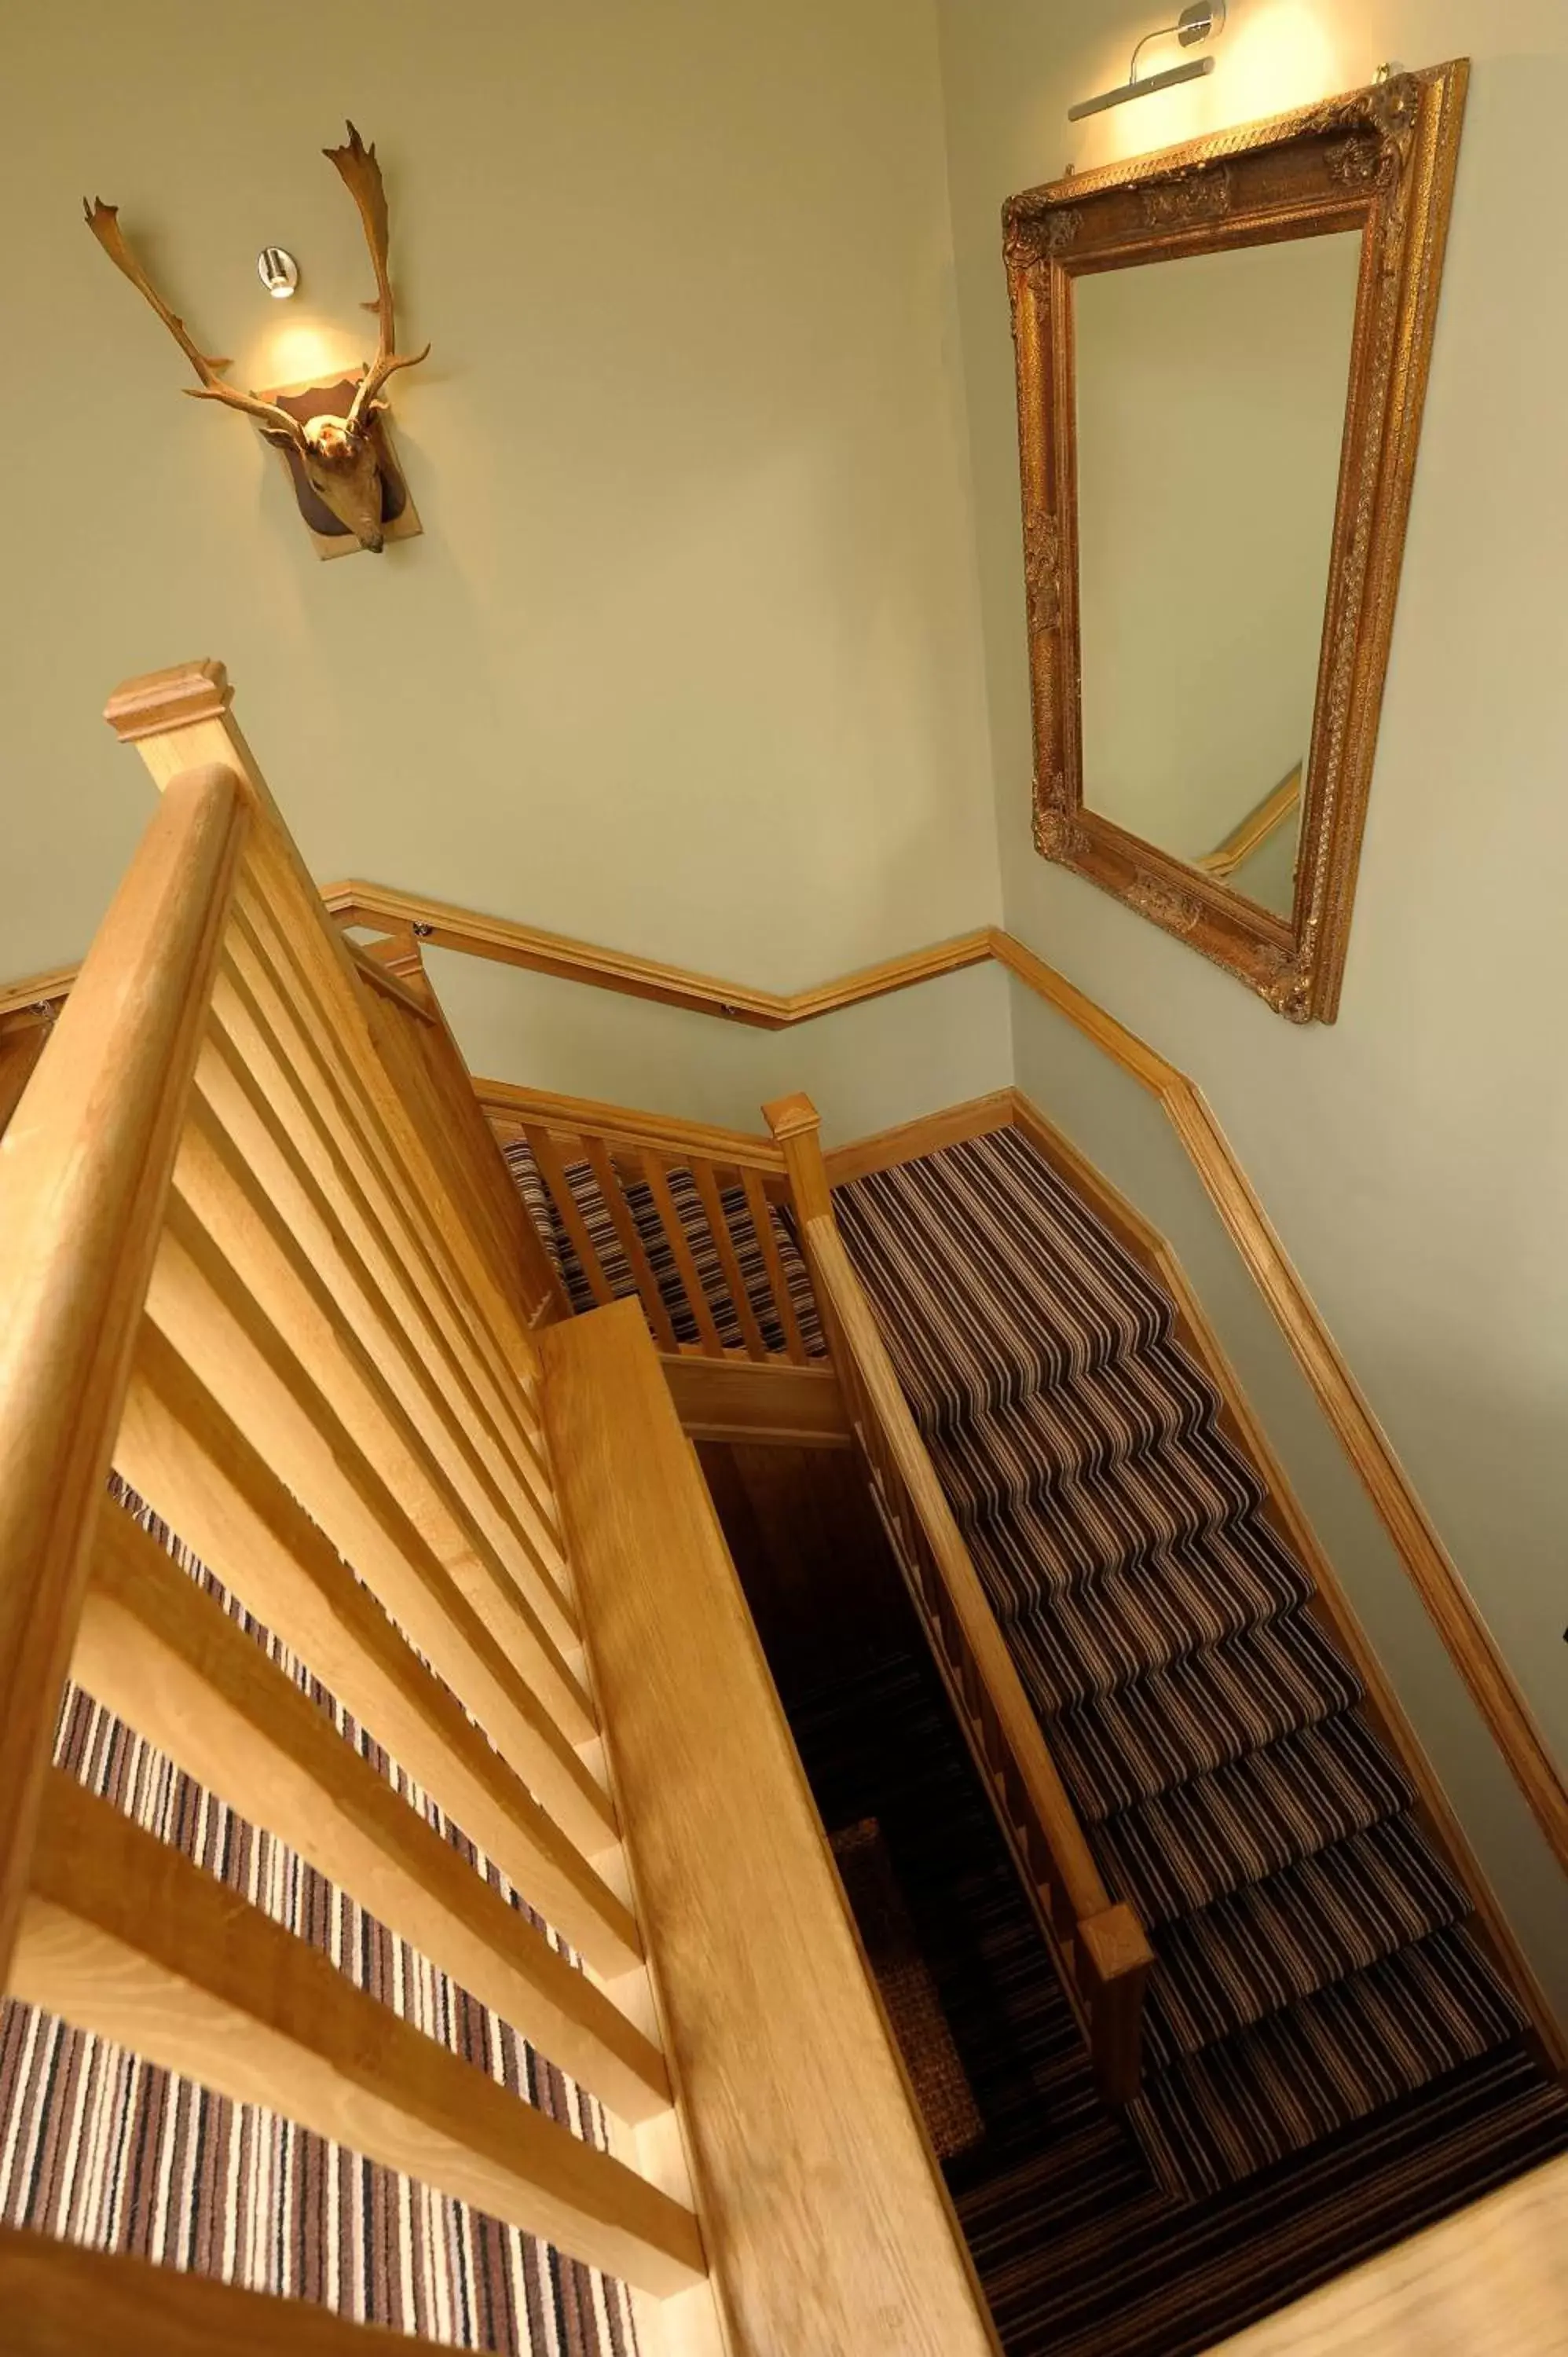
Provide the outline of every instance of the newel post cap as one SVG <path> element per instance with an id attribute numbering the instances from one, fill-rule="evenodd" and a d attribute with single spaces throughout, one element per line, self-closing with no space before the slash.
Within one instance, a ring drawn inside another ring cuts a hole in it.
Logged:
<path id="1" fill-rule="evenodd" d="M 233 696 L 223 662 L 211 657 L 127 680 L 113 693 L 104 709 L 104 718 L 123 743 L 166 734 L 226 716 Z"/>
<path id="2" fill-rule="evenodd" d="M 761 1109 L 770 1132 L 777 1141 L 820 1130 L 821 1116 L 810 1097 L 803 1092 L 796 1092 L 764 1104 Z"/>

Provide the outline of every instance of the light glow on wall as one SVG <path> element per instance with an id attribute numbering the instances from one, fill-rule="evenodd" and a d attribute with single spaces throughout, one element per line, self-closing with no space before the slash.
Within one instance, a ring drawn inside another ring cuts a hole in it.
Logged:
<path id="1" fill-rule="evenodd" d="M 1217 121 L 1230 123 L 1279 113 L 1372 81 L 1378 60 L 1370 56 L 1352 60 L 1343 28 L 1326 22 L 1326 11 L 1307 0 L 1247 0 L 1235 10 L 1217 83 L 1223 82 L 1223 100 L 1216 90 Z"/>
<path id="2" fill-rule="evenodd" d="M 291 317 L 262 339 L 249 366 L 252 382 L 276 389 L 333 382 L 352 372 L 369 354 L 346 355 L 342 328 L 309 318 Z"/>
<path id="3" fill-rule="evenodd" d="M 1348 35 L 1319 0 L 1230 0 L 1227 31 L 1215 51 L 1216 71 L 1206 80 L 1151 96 L 1091 121 L 1074 163 L 1080 169 L 1165 147 L 1209 132 L 1282 113 L 1372 81 L 1379 59 Z"/>

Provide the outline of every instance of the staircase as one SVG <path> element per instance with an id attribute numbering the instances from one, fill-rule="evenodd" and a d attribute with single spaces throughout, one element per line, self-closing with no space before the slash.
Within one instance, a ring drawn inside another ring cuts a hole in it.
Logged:
<path id="1" fill-rule="evenodd" d="M 1005 1129 L 857 1181 L 836 1195 L 839 1224 L 1108 1888 L 1134 1907 L 1157 1953 L 1144 2004 L 1144 2082 L 1130 2121 L 1166 2192 L 1196 2202 L 1520 2043 L 1525 2020 L 1466 1924 L 1468 1899 L 1422 1832 L 1409 1785 L 1365 1719 L 1361 1684 L 1315 1613 L 1311 1582 L 1267 1517 L 1262 1484 L 1220 1428 L 1220 1398 L 1173 1335 L 1173 1307 L 1018 1131 Z"/>
<path id="2" fill-rule="evenodd" d="M 1417 1795 L 1368 1716 L 1361 1683 L 1273 1512 L 1260 1475 L 1224 1430 L 1220 1395 L 1178 1339 L 1174 1305 L 1019 1130 L 1003 1129 L 835 1189 L 832 1209 L 950 1505 L 1111 1898 L 1133 1908 L 1155 1952 L 1143 2007 L 1143 2086 L 1130 2104 L 1108 2104 L 961 1741 L 930 1662 L 917 1652 L 785 1692 L 792 1726 L 829 1831 L 875 1820 L 887 1836 L 985 2131 L 946 2170 L 1008 2357 L 1183 2357 L 1568 2147 L 1568 2095 L 1541 2065 L 1523 2015 L 1476 1932 L 1468 1896 L 1423 1826 Z M 684 1245 L 731 1351 L 741 1337 L 703 1200 L 672 1172 Z M 578 1254 L 524 1147 L 508 1157 L 575 1308 L 594 1301 Z M 637 1289 L 590 1164 L 575 1158 L 567 1172 L 575 1209 L 619 1295 Z M 655 1202 L 632 1184 L 624 1190 L 682 1342 L 695 1336 Z M 770 1211 L 797 1316 L 817 1354 L 825 1344 L 790 1218 Z M 739 1194 L 724 1194 L 726 1222 L 745 1221 Z"/>

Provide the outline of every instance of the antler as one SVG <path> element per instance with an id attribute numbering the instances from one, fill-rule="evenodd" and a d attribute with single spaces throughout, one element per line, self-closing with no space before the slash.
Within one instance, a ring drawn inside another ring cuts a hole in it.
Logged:
<path id="1" fill-rule="evenodd" d="M 348 145 L 322 152 L 333 163 L 353 198 L 360 216 L 375 272 L 377 293 L 374 307 L 379 314 L 379 350 L 354 394 L 347 422 L 350 429 L 357 428 L 372 407 L 383 383 L 393 371 L 418 363 L 429 355 L 430 344 L 415 354 L 399 355 L 395 352 L 395 312 L 388 268 L 389 219 L 383 183 L 373 142 L 367 149 L 352 122 L 348 123 Z"/>
<path id="2" fill-rule="evenodd" d="M 90 204 L 84 199 L 83 207 L 86 222 L 112 261 L 146 299 L 174 338 L 201 380 L 200 388 L 183 388 L 190 397 L 215 399 L 255 417 L 274 431 L 285 434 L 297 446 L 304 448 L 304 436 L 298 422 L 284 408 L 229 385 L 218 372 L 227 362 L 202 354 L 185 328 L 184 323 L 160 297 L 119 227 L 117 208 L 96 199 Z"/>

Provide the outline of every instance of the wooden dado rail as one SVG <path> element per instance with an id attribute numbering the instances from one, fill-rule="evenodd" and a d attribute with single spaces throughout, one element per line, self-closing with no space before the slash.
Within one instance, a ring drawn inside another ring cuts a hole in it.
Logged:
<path id="1" fill-rule="evenodd" d="M 139 747 L 164 796 L 0 1146 L 0 1987 L 238 2101 L 260 2104 L 627 2281 L 648 2357 L 788 2350 L 792 2357 L 994 2357 L 996 2344 L 853 1931 L 713 1512 L 634 1304 L 529 1332 L 542 1302 L 499 1246 L 505 1175 L 491 1142 L 435 1117 L 450 1082 L 438 1025 L 365 979 L 324 911 L 231 717 L 222 669 L 210 663 L 130 683 L 108 716 Z M 70 1676 L 223 1801 L 288 1846 L 523 2035 L 607 2108 L 609 2150 L 578 2137 L 360 1989 L 317 1952 L 50 1761 L 63 1687 Z M 204 2347 L 360 2349 L 359 2328 L 301 2311 L 260 2330 L 255 2298 L 133 2261 L 100 2262 L 39 2237 L 3 2246 L 6 2347 L 85 2353 Z M 581 1971 L 454 1850 L 104 1489 L 111 1464 L 435 1800 L 581 1955 Z"/>
<path id="2" fill-rule="evenodd" d="M 816 1112 L 809 1098 L 797 1094 L 763 1108 L 785 1157 L 809 1267 L 843 1395 L 885 1528 L 986 1791 L 1085 2030 L 1101 2090 L 1112 2102 L 1126 2102 L 1139 2090 L 1143 1991 L 1155 1957 L 1135 1913 L 1110 1899 L 898 1382 L 872 1311 L 836 1228 Z"/>
<path id="3" fill-rule="evenodd" d="M 659 1115 L 492 1082 L 478 1100 L 499 1138 L 524 1142 L 598 1306 L 610 1304 L 617 1293 L 567 1172 L 573 1164 L 587 1164 L 660 1349 L 673 1355 L 686 1349 L 714 1359 L 734 1356 L 804 1367 L 809 1357 L 781 1258 L 769 1206 L 788 1194 L 783 1156 L 768 1137 L 686 1123 L 665 1123 Z M 688 1172 L 715 1250 L 723 1296 L 735 1308 L 741 1341 L 726 1349 L 672 1190 Z M 695 1343 L 681 1344 L 627 1190 L 645 1189 L 674 1264 L 679 1291 L 697 1334 Z M 768 1318 L 782 1339 L 776 1346 L 764 1335 L 762 1318 Z M 742 1268 L 742 1255 L 751 1260 L 754 1282 Z"/>

